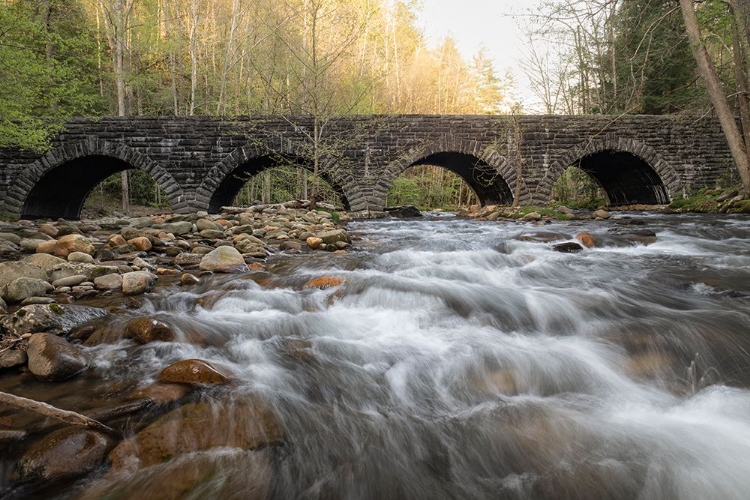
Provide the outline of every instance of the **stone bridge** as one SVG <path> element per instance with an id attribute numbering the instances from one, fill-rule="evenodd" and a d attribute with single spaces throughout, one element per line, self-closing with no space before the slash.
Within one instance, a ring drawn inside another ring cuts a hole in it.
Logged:
<path id="1" fill-rule="evenodd" d="M 553 185 L 566 168 L 577 165 L 595 179 L 608 195 L 610 205 L 669 203 L 672 199 L 737 177 L 725 140 L 716 119 L 672 116 L 477 116 L 396 115 L 390 116 L 358 116 L 328 121 L 317 144 L 311 140 L 314 122 L 308 118 L 256 117 L 225 119 L 210 117 L 137 117 L 70 120 L 45 154 L 6 149 L 0 151 L 0 212 L 13 216 L 77 218 L 87 196 L 96 185 L 112 174 L 127 169 L 139 169 L 149 174 L 162 189 L 175 212 L 206 210 L 212 213 L 231 202 L 249 177 L 277 165 L 292 165 L 311 170 L 317 156 L 319 175 L 337 191 L 344 206 L 352 212 L 383 210 L 391 183 L 408 167 L 425 164 L 441 166 L 460 175 L 477 194 L 482 204 L 512 203 L 517 195 L 521 204 L 545 204 L 553 201 Z"/>

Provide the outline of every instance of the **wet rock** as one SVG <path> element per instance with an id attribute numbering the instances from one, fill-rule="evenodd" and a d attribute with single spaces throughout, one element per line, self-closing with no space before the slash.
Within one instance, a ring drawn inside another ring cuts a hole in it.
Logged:
<path id="1" fill-rule="evenodd" d="M 101 465 L 107 454 L 114 445 L 112 438 L 95 431 L 72 426 L 57 430 L 32 446 L 21 458 L 18 465 L 20 478 L 24 480 L 35 480 L 52 481 L 79 476 L 95 469 Z"/>
<path id="2" fill-rule="evenodd" d="M 27 356 L 26 351 L 18 349 L 5 350 L 7 351 L 0 352 L 0 369 L 4 369 L 11 368 L 24 365 L 27 361 Z"/>
<path id="3" fill-rule="evenodd" d="M 597 209 L 599 210 L 595 210 L 592 214 L 591 217 L 595 219 L 607 219 L 610 217 L 610 213 L 608 211 L 601 209 Z"/>
<path id="4" fill-rule="evenodd" d="M 43 280 L 47 280 L 47 275 L 45 271 L 38 266 L 25 261 L 20 261 L 16 262 L 8 262 L 0 263 L 0 289 L 4 288 L 12 282 L 19 278 L 31 278 Z"/>
<path id="5" fill-rule="evenodd" d="M 565 253 L 575 253 L 584 249 L 580 244 L 573 242 L 566 242 L 564 243 L 557 244 L 552 247 L 555 251 Z"/>
<path id="6" fill-rule="evenodd" d="M 539 232 L 524 233 L 526 234 L 519 235 L 516 239 L 520 241 L 534 242 L 547 243 L 557 241 L 562 241 L 570 239 L 568 235 L 561 233 L 538 231 Z"/>
<path id="7" fill-rule="evenodd" d="M 344 229 L 336 229 L 334 230 L 321 232 L 317 234 L 317 237 L 321 239 L 323 244 L 334 244 L 338 241 L 350 242 L 349 236 Z"/>
<path id="8" fill-rule="evenodd" d="M 589 248 L 593 248 L 595 245 L 595 241 L 594 236 L 587 232 L 579 232 L 574 238 L 579 241 L 584 247 Z"/>
<path id="9" fill-rule="evenodd" d="M 288 240 L 290 241 L 284 241 L 279 245 L 279 249 L 283 251 L 300 251 L 302 244 L 300 241 Z"/>
<path id="10" fill-rule="evenodd" d="M 135 295 L 144 293 L 150 290 L 154 283 L 154 278 L 150 273 L 142 271 L 136 271 L 132 272 L 129 272 L 122 275 L 122 290 L 125 295 Z"/>
<path id="11" fill-rule="evenodd" d="M 222 246 L 212 251 L 204 256 L 200 262 L 200 269 L 204 271 L 219 272 L 237 272 L 246 271 L 247 267 L 241 253 L 233 247 L 227 246 Z"/>
<path id="12" fill-rule="evenodd" d="M 24 306 L 12 314 L 1 318 L 0 325 L 6 332 L 19 335 L 26 333 L 47 332 L 59 335 L 68 334 L 73 329 L 91 320 L 108 314 L 105 310 L 93 307 L 73 305 L 64 305 L 52 304 L 50 305 L 34 305 Z"/>
<path id="13" fill-rule="evenodd" d="M 200 279 L 197 277 L 189 273 L 185 273 L 181 275 L 180 281 L 182 285 L 191 285 L 200 283 Z"/>
<path id="14" fill-rule="evenodd" d="M 29 371 L 39 379 L 49 381 L 57 381 L 69 378 L 86 369 L 88 365 L 87 359 L 80 349 L 72 345 L 65 339 L 49 333 L 35 333 L 30 337 L 27 351 Z"/>
<path id="15" fill-rule="evenodd" d="M 334 276 L 324 276 L 322 277 L 314 278 L 305 283 L 305 288 L 319 288 L 323 289 L 338 286 L 344 282 L 343 278 L 338 277 Z"/>
<path id="16" fill-rule="evenodd" d="M 422 213 L 413 205 L 409 205 L 405 206 L 391 207 L 386 207 L 384 211 L 393 217 L 402 218 L 410 218 L 421 217 Z"/>
<path id="17" fill-rule="evenodd" d="M 20 302 L 30 297 L 46 295 L 47 292 L 52 290 L 52 286 L 47 281 L 42 279 L 28 278 L 22 277 L 15 280 L 2 289 L 2 297 L 10 303 L 15 303 Z"/>
<path id="18" fill-rule="evenodd" d="M 66 257 L 73 252 L 81 252 L 92 255 L 96 252 L 94 246 L 88 238 L 78 234 L 68 234 L 58 239 L 54 247 L 54 254 L 60 257 Z"/>
<path id="19" fill-rule="evenodd" d="M 94 285 L 96 289 L 101 290 L 118 290 L 122 287 L 123 279 L 120 274 L 106 274 L 108 275 L 101 276 L 94 279 Z"/>
<path id="20" fill-rule="evenodd" d="M 146 399 L 151 400 L 154 404 L 161 405 L 171 404 L 180 400 L 193 390 L 192 386 L 182 384 L 164 383 L 157 383 L 141 388 L 137 389 L 130 393 L 130 396 L 135 399 Z"/>
<path id="21" fill-rule="evenodd" d="M 93 264 L 94 260 L 93 256 L 87 253 L 80 252 L 76 251 L 77 252 L 71 252 L 66 259 L 70 262 L 84 263 Z"/>
<path id="22" fill-rule="evenodd" d="M 197 359 L 189 359 L 177 362 L 163 369 L 158 376 L 158 381 L 164 383 L 177 383 L 193 385 L 220 385 L 229 382 L 229 376 L 218 370 L 208 362 Z"/>
<path id="23" fill-rule="evenodd" d="M 284 431 L 275 416 L 265 404 L 258 400 L 251 401 L 212 403 L 204 402 L 187 404 L 164 415 L 134 437 L 120 443 L 109 455 L 113 471 L 134 470 L 162 463 L 184 454 L 220 447 L 228 447 L 250 450 L 265 446 L 280 444 Z"/>
<path id="24" fill-rule="evenodd" d="M 135 340 L 141 343 L 147 343 L 157 341 L 162 341 L 169 342 L 177 339 L 177 334 L 169 325 L 159 320 L 149 317 L 142 317 L 131 320 L 126 327 L 126 336 Z"/>
<path id="25" fill-rule="evenodd" d="M 207 498 L 245 500 L 265 500 L 271 498 L 273 479 L 272 454 L 267 450 L 244 451 L 240 450 L 224 449 L 210 452 L 198 452 L 181 457 L 157 467 L 145 469 L 133 474 L 117 474 L 104 481 L 90 487 L 77 499 L 84 500 L 94 500 L 115 498 L 125 500 L 181 500 L 191 498 Z"/>

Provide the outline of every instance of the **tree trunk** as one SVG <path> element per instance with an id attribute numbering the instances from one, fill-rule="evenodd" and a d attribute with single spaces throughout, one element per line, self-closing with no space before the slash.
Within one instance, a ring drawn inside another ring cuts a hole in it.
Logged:
<path id="1" fill-rule="evenodd" d="M 700 76 L 706 83 L 710 99 L 716 111 L 721 127 L 726 139 L 742 181 L 743 191 L 746 196 L 750 193 L 750 158 L 742 136 L 736 122 L 735 117 L 730 107 L 715 68 L 711 62 L 705 47 L 701 39 L 699 22 L 693 6 L 693 0 L 679 0 L 685 23 L 687 33 L 697 65 Z"/>

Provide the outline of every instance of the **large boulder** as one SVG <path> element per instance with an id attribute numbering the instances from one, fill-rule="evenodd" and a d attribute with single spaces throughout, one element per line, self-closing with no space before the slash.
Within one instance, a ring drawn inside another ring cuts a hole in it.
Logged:
<path id="1" fill-rule="evenodd" d="M 91 320 L 108 314 L 106 310 L 98 308 L 85 306 L 52 304 L 48 305 L 29 305 L 21 308 L 12 314 L 0 318 L 0 328 L 9 333 L 20 335 L 26 333 L 47 332 L 62 335 L 70 333 L 73 329 Z"/>
<path id="2" fill-rule="evenodd" d="M 201 259 L 199 267 L 202 271 L 221 272 L 238 272 L 247 270 L 247 266 L 241 253 L 233 247 L 227 246 L 220 246 L 207 254 Z"/>
<path id="3" fill-rule="evenodd" d="M 18 303 L 30 297 L 44 296 L 52 286 L 45 280 L 41 279 L 21 277 L 13 281 L 2 289 L 2 297 L 10 303 Z"/>
<path id="4" fill-rule="evenodd" d="M 53 381 L 64 380 L 81 372 L 87 368 L 88 362 L 85 356 L 81 350 L 64 339 L 55 335 L 47 333 L 35 333 L 29 339 L 29 344 L 27 350 L 29 372 L 41 380 Z"/>
<path id="5" fill-rule="evenodd" d="M 32 278 L 46 280 L 47 276 L 46 272 L 39 266 L 25 261 L 19 261 L 15 262 L 6 262 L 0 263 L 0 290 L 18 278 Z"/>
<path id="6" fill-rule="evenodd" d="M 73 426 L 60 429 L 52 433 L 33 445 L 24 454 L 18 463 L 19 474 L 22 480 L 52 481 L 79 476 L 93 470 L 101 465 L 107 454 L 114 445 L 112 438 L 95 431 Z"/>
<path id="7" fill-rule="evenodd" d="M 55 255 L 66 258 L 71 252 L 82 252 L 91 255 L 95 254 L 95 248 L 91 241 L 87 238 L 79 234 L 74 233 L 63 236 L 57 240 L 54 250 Z"/>
<path id="8" fill-rule="evenodd" d="M 120 443 L 109 455 L 113 471 L 134 470 L 166 462 L 184 454 L 222 447 L 229 447 L 250 450 L 270 445 L 280 444 L 283 436 L 283 429 L 273 413 L 263 402 L 256 400 L 236 402 L 202 402 L 187 404 L 164 415 L 133 437 Z"/>

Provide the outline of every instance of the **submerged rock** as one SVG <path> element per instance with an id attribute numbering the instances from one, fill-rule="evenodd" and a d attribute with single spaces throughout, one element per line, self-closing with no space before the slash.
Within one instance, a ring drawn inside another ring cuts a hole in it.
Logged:
<path id="1" fill-rule="evenodd" d="M 88 364 L 86 357 L 78 347 L 72 345 L 66 340 L 53 334 L 43 333 L 36 333 L 30 337 L 27 351 L 29 371 L 41 380 L 56 381 L 67 379 L 79 373 L 87 368 Z"/>
<path id="2" fill-rule="evenodd" d="M 159 382 L 166 383 L 178 383 L 194 385 L 218 385 L 227 383 L 230 379 L 227 375 L 221 372 L 208 362 L 198 359 L 189 359 L 177 362 L 163 369 L 160 373 L 158 377 Z"/>
<path id="3" fill-rule="evenodd" d="M 575 253 L 584 249 L 580 244 L 573 242 L 566 242 L 564 243 L 557 244 L 552 247 L 555 251 L 565 253 Z"/>
<path id="4" fill-rule="evenodd" d="M 131 320 L 126 327 L 126 336 L 136 340 L 141 343 L 147 343 L 157 341 L 163 341 L 168 342 L 177 340 L 177 333 L 167 324 L 154 318 L 148 317 L 142 317 Z"/>
<path id="5" fill-rule="evenodd" d="M 122 442 L 109 454 L 113 471 L 134 470 L 166 462 L 184 454 L 208 450 L 219 447 L 228 447 L 250 450 L 265 446 L 280 444 L 284 434 L 280 423 L 268 407 L 259 400 L 215 403 L 203 402 L 187 404 L 164 415 L 132 438 Z"/>
<path id="6" fill-rule="evenodd" d="M 79 427 L 67 427 L 52 433 L 33 445 L 20 459 L 18 466 L 20 477 L 24 480 L 36 480 L 53 481 L 82 475 L 99 467 L 114 444 L 113 439 L 99 432 Z"/>

